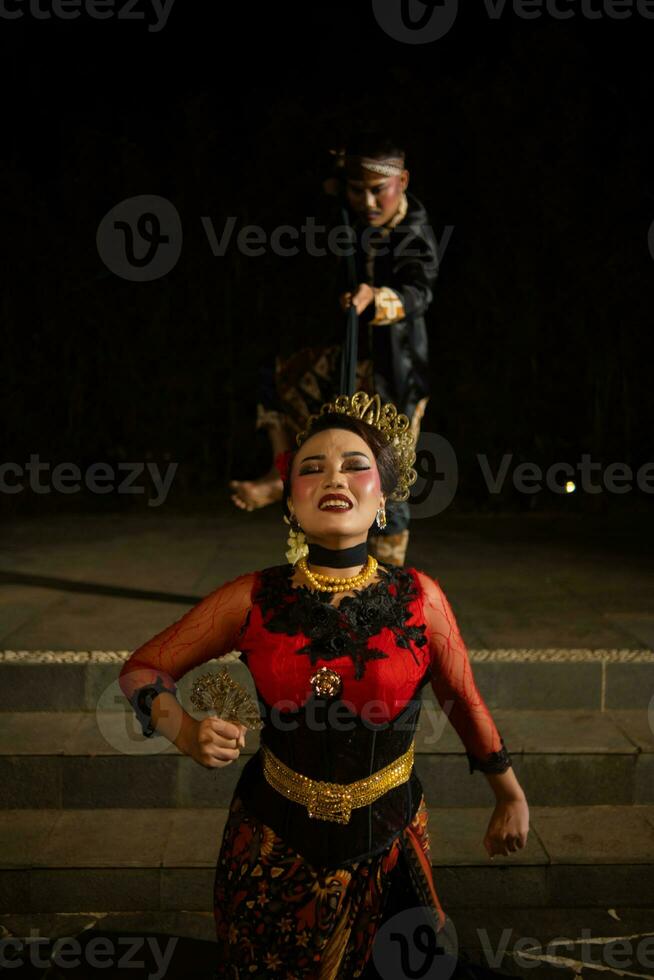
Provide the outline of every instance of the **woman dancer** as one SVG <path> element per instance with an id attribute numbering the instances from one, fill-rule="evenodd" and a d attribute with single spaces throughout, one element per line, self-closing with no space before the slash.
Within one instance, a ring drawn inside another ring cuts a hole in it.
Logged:
<path id="1" fill-rule="evenodd" d="M 218 588 L 177 621 L 134 652 L 121 670 L 120 683 L 148 735 L 163 734 L 205 768 L 225 767 L 236 760 L 245 744 L 245 728 L 215 717 L 192 719 L 176 700 L 176 683 L 188 670 L 237 648 L 254 680 L 263 722 L 259 748 L 242 770 L 231 801 L 217 863 L 214 886 L 214 910 L 218 942 L 217 978 L 315 977 L 324 980 L 376 975 L 372 945 L 382 924 L 404 908 L 426 915 L 437 935 L 446 920 L 432 876 L 426 802 L 414 763 L 414 736 L 420 712 L 422 687 L 429 683 L 465 746 L 470 772 L 484 771 L 497 799 L 482 843 L 491 858 L 524 847 L 528 832 L 528 806 L 502 738 L 475 684 L 467 652 L 450 605 L 437 581 L 422 571 L 379 562 L 366 549 L 372 522 L 382 527 L 387 499 L 405 500 L 416 477 L 414 443 L 408 418 L 363 391 L 325 404 L 297 437 L 298 449 L 277 458 L 284 484 L 284 510 L 291 523 L 289 563 L 244 574 Z"/>

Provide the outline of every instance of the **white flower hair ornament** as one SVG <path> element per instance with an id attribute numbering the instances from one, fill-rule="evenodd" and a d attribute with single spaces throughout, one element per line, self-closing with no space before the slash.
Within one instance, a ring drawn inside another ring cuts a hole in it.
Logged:
<path id="1" fill-rule="evenodd" d="M 295 565 L 300 558 L 308 556 L 309 551 L 304 532 L 300 530 L 296 530 L 286 516 L 284 515 L 283 519 L 290 527 L 287 543 L 288 547 L 285 553 L 288 562 Z"/>

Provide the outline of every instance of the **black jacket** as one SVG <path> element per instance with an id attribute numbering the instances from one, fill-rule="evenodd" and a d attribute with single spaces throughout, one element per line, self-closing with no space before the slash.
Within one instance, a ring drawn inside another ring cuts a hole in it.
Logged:
<path id="1" fill-rule="evenodd" d="M 355 220 L 352 224 L 356 234 L 355 260 L 357 283 L 367 282 L 374 287 L 388 286 L 397 293 L 404 307 L 405 317 L 387 325 L 374 325 L 370 323 L 376 313 L 373 303 L 360 316 L 359 345 L 359 360 L 372 356 L 375 375 L 375 388 L 383 400 L 391 400 L 399 410 L 411 417 L 418 401 L 430 393 L 429 374 L 429 346 L 425 314 L 433 298 L 433 286 L 438 274 L 437 243 L 425 208 L 415 196 L 406 191 L 408 207 L 406 215 L 396 227 L 388 230 L 375 252 L 371 276 L 365 237 L 373 247 L 376 241 L 368 227 Z M 339 293 L 350 289 L 346 260 L 340 262 Z"/>

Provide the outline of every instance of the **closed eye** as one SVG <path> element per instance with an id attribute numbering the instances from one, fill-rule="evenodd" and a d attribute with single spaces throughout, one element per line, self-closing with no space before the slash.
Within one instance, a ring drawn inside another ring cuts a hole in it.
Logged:
<path id="1" fill-rule="evenodd" d="M 299 475 L 303 475 L 307 474 L 320 472 L 320 468 L 315 466 L 311 468 L 307 468 L 300 470 Z M 371 468 L 368 466 L 348 466 L 344 471 L 352 470 L 359 471 L 365 470 L 369 470 Z"/>

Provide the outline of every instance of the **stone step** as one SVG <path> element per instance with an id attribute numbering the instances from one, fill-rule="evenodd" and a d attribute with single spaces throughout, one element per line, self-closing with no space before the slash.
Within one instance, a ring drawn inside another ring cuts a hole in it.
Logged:
<path id="1" fill-rule="evenodd" d="M 0 912 L 76 912 L 87 909 L 97 912 L 211 910 L 215 867 L 227 815 L 227 808 L 170 808 L 104 809 L 87 810 L 20 809 L 0 811 Z M 526 848 L 490 861 L 482 843 L 491 811 L 489 806 L 460 808 L 433 807 L 427 797 L 429 808 L 429 833 L 435 885 L 446 910 L 474 906 L 489 908 L 508 906 L 524 908 L 650 906 L 654 905 L 654 805 L 612 806 L 530 807 L 530 832 Z"/>
<path id="2" fill-rule="evenodd" d="M 507 649 L 470 649 L 469 653 L 477 685 L 489 708 L 544 710 L 554 706 L 561 709 L 648 709 L 654 684 L 654 650 L 547 649 L 533 650 Z M 18 651 L 0 650 L 0 711 L 77 710 L 122 710 L 123 697 L 116 679 L 130 651 Z M 226 665 L 238 681 L 254 694 L 253 681 L 238 652 L 234 651 L 217 660 L 211 660 L 188 672 L 178 685 L 185 706 L 194 680 L 203 673 Z"/>
<path id="3" fill-rule="evenodd" d="M 210 808 L 228 806 L 242 768 L 259 746 L 259 732 L 249 732 L 239 758 L 225 768 L 210 770 L 202 767 L 163 737 L 144 738 L 129 705 L 123 697 L 123 711 L 71 712 L 0 712 L 0 808 L 59 809 L 142 807 L 183 807 Z M 600 805 L 654 804 L 654 735 L 647 713 L 641 710 L 576 710 L 528 711 L 497 709 L 492 714 L 509 750 L 515 771 L 531 805 L 537 806 Z M 482 772 L 470 773 L 461 741 L 432 695 L 426 695 L 416 736 L 416 769 L 427 797 L 441 806 L 485 806 L 492 798 L 491 790 Z"/>

